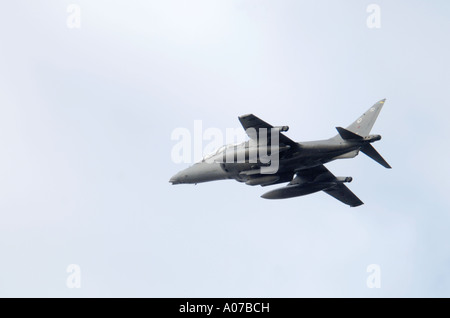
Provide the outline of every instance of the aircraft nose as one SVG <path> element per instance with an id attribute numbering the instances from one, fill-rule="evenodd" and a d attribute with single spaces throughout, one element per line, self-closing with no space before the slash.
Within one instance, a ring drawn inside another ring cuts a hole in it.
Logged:
<path id="1" fill-rule="evenodd" d="M 227 178 L 227 174 L 221 167 L 219 164 L 197 163 L 192 166 L 181 171 L 174 175 L 169 181 L 173 184 L 194 184 L 211 181 L 225 179 Z"/>
<path id="2" fill-rule="evenodd" d="M 173 176 L 170 178 L 169 182 L 173 184 L 173 185 L 178 184 L 180 184 L 191 183 L 192 175 L 194 169 L 191 167 L 189 167 L 177 173 Z"/>
<path id="3" fill-rule="evenodd" d="M 182 174 L 183 173 L 179 172 L 178 173 L 171 177 L 169 181 L 169 182 L 173 184 L 173 185 L 178 184 L 182 182 Z"/>

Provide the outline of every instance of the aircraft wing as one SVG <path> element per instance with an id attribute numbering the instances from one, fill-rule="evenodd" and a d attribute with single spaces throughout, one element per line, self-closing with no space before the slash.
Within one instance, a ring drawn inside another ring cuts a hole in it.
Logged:
<path id="1" fill-rule="evenodd" d="M 338 180 L 324 165 L 320 165 L 315 167 L 298 171 L 295 178 L 288 184 L 291 185 L 300 184 L 306 182 L 313 183 L 334 182 Z M 352 207 L 355 207 L 363 204 L 363 202 L 350 190 L 341 182 L 331 187 L 324 189 L 323 191 L 331 196 L 344 203 Z"/>
<path id="2" fill-rule="evenodd" d="M 274 127 L 268 123 L 262 120 L 256 116 L 252 114 L 247 115 L 239 116 L 239 120 L 243 127 L 246 132 L 250 128 L 254 128 L 256 132 L 256 136 L 249 134 L 247 135 L 252 139 L 259 138 L 259 128 L 266 128 L 267 130 L 268 138 L 270 135 L 270 129 Z M 293 147 L 299 146 L 297 143 L 280 132 L 279 135 L 279 140 L 280 144 L 284 144 Z"/>

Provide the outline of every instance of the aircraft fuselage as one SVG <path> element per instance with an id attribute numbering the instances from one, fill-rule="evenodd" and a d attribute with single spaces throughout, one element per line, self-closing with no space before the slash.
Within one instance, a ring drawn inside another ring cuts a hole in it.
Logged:
<path id="1" fill-rule="evenodd" d="M 311 168 L 337 159 L 352 158 L 356 156 L 360 148 L 365 144 L 374 140 L 349 141 L 343 140 L 339 142 L 333 139 L 298 143 L 296 149 L 291 149 L 285 150 L 279 153 L 279 158 L 280 162 L 277 174 Z M 261 163 L 239 162 L 224 162 L 223 155 L 215 161 L 211 162 L 202 161 L 197 163 L 173 176 L 169 181 L 173 184 L 194 184 L 213 181 L 217 180 L 232 179 L 242 182 L 246 182 L 253 179 L 254 181 L 246 183 L 250 185 L 266 185 L 279 183 L 280 178 L 268 178 L 262 179 L 265 176 L 270 176 L 270 174 L 260 173 L 260 166 L 265 166 Z M 255 181 L 257 178 L 261 178 L 262 184 Z"/>

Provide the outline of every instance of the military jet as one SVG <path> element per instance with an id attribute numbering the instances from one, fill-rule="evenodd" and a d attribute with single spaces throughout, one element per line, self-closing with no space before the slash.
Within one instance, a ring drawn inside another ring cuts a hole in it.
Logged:
<path id="1" fill-rule="evenodd" d="M 352 177 L 336 177 L 323 165 L 336 159 L 353 158 L 362 152 L 386 168 L 392 168 L 370 144 L 381 139 L 381 135 L 370 135 L 371 130 L 385 102 L 385 98 L 375 104 L 347 128 L 336 127 L 338 134 L 327 140 L 304 142 L 295 142 L 282 133 L 290 128 L 286 126 L 274 127 L 252 114 L 240 116 L 239 120 L 249 137 L 249 141 L 240 144 L 223 146 L 214 153 L 205 157 L 199 162 L 173 176 L 169 181 L 173 184 L 194 184 L 218 180 L 231 179 L 250 185 L 268 186 L 288 182 L 286 186 L 264 193 L 261 197 L 267 199 L 282 199 L 296 197 L 322 191 L 351 207 L 361 206 L 363 202 L 343 184 L 352 182 Z M 268 169 L 275 157 L 278 161 L 275 171 Z M 270 130 L 273 134 L 263 139 L 262 132 Z"/>

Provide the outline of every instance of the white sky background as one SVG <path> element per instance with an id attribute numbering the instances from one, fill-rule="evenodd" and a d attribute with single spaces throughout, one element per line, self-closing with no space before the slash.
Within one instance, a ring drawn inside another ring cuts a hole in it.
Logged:
<path id="1" fill-rule="evenodd" d="M 446 1 L 377 1 L 381 8 L 381 29 L 369 29 L 366 25 L 368 2 L 360 1 L 82 1 L 9 1 L 0 11 L 0 296 L 27 296 L 274 297 L 335 296 L 339 297 L 450 296 L 449 171 L 448 164 L 450 57 L 450 4 Z M 232 181 L 205 184 L 172 186 L 167 182 L 171 176 L 188 165 L 171 161 L 171 132 L 178 127 L 193 129 L 194 120 L 201 119 L 204 127 L 239 127 L 238 116 L 250 112 L 275 125 L 290 125 L 289 137 L 301 141 L 333 137 L 336 126 L 346 126 L 381 98 L 388 98 L 372 132 L 384 136 L 375 146 L 394 169 L 387 170 L 362 154 L 353 160 L 341 160 L 327 165 L 334 174 L 355 178 L 349 186 L 366 204 L 353 210 L 323 193 L 274 202 L 258 197 L 272 188 L 251 187 Z M 71 2 L 81 5 L 81 29 L 66 28 L 67 7 Z M 81 268 L 81 289 L 66 288 L 67 265 L 78 264 Z M 381 266 L 381 289 L 369 289 L 366 285 L 368 264 Z"/>

